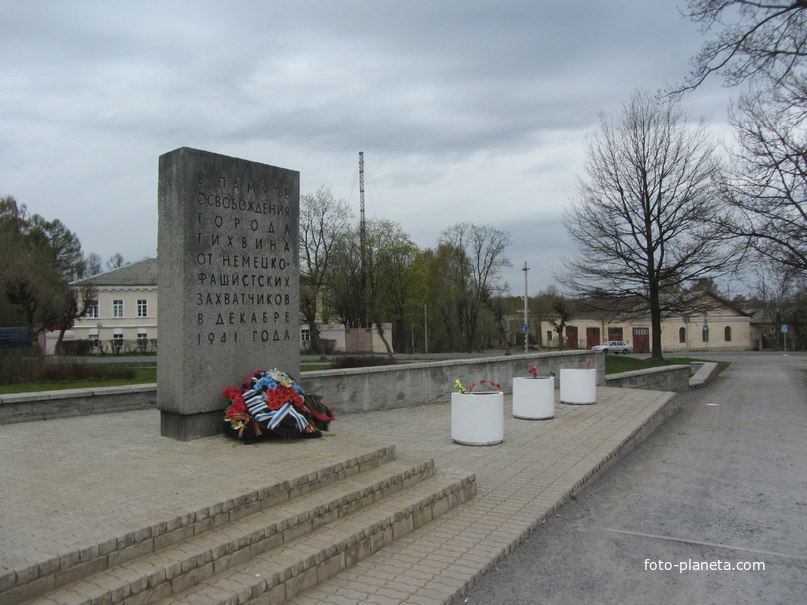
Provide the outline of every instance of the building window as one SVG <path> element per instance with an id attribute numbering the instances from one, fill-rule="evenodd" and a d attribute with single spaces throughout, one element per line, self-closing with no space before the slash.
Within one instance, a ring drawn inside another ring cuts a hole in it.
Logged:
<path id="1" fill-rule="evenodd" d="M 120 352 L 123 346 L 124 341 L 123 334 L 123 330 L 117 327 L 114 331 L 111 346 L 112 344 L 112 350 L 116 355 Z"/>
<path id="2" fill-rule="evenodd" d="M 85 317 L 90 318 L 99 318 L 99 312 L 98 299 L 88 301 L 87 310 Z"/>
<path id="3" fill-rule="evenodd" d="M 144 328 L 138 328 L 137 335 L 137 342 L 136 340 L 137 347 L 140 352 L 146 352 L 148 348 L 148 341 L 147 330 Z"/>
<path id="4" fill-rule="evenodd" d="M 709 329 L 708 325 L 704 325 L 702 329 L 702 342 L 706 343 L 709 342 Z"/>
<path id="5" fill-rule="evenodd" d="M 148 308 L 146 299 L 137 299 L 137 317 L 148 317 Z"/>
<path id="6" fill-rule="evenodd" d="M 686 343 L 686 330 L 684 327 L 680 327 L 682 328 L 679 328 L 679 343 Z"/>
<path id="7" fill-rule="evenodd" d="M 113 318 L 120 318 L 124 317 L 124 307 L 122 299 L 113 299 Z"/>
<path id="8" fill-rule="evenodd" d="M 308 328 L 301 328 L 301 341 L 304 342 L 309 342 L 310 340 L 310 329 Z"/>
<path id="9" fill-rule="evenodd" d="M 549 329 L 546 333 L 546 337 L 548 342 L 552 342 L 553 338 L 553 332 L 550 330 Z"/>
<path id="10" fill-rule="evenodd" d="M 725 342 L 731 342 L 731 327 L 727 325 L 724 329 L 724 338 Z"/>

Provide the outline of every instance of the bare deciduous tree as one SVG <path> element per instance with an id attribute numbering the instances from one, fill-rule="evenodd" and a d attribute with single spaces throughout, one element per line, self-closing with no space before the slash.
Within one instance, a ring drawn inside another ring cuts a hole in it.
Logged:
<path id="1" fill-rule="evenodd" d="M 112 270 L 120 268 L 127 264 L 123 256 L 119 253 L 114 253 L 108 260 L 106 264 L 108 270 Z"/>
<path id="2" fill-rule="evenodd" d="M 483 304 L 487 304 L 493 294 L 502 286 L 499 282 L 502 268 L 511 266 L 511 262 L 505 255 L 505 251 L 512 241 L 509 234 L 490 225 L 481 225 L 464 222 L 454 225 L 443 231 L 440 237 L 440 243 L 448 245 L 457 255 L 456 261 L 461 270 L 461 277 L 464 285 L 465 297 L 462 312 L 464 319 L 464 328 L 467 352 L 474 351 L 477 345 L 477 327 L 480 310 Z"/>
<path id="3" fill-rule="evenodd" d="M 702 31 L 710 33 L 722 27 L 713 39 L 707 41 L 692 61 L 692 71 L 680 90 L 690 90 L 696 88 L 712 73 L 720 73 L 728 85 L 733 86 L 750 79 L 762 78 L 778 84 L 789 79 L 807 54 L 807 0 L 769 0 L 762 2 L 754 0 L 689 0 L 684 15 L 700 25 Z"/>
<path id="4" fill-rule="evenodd" d="M 392 359 L 392 349 L 380 322 L 389 321 L 392 325 L 392 335 L 398 346 L 403 346 L 407 303 L 412 294 L 413 283 L 411 272 L 419 249 L 399 224 L 388 220 L 370 221 L 367 245 L 367 276 L 369 292 L 368 313 L 370 324 L 375 323 L 375 328 L 386 347 L 388 356 Z"/>
<path id="5" fill-rule="evenodd" d="M 721 182 L 720 193 L 733 211 L 723 217 L 721 223 L 728 232 L 740 238 L 748 248 L 765 259 L 773 261 L 784 271 L 807 272 L 807 143 L 803 126 L 802 108 L 793 107 L 775 91 L 758 93 L 743 95 L 731 111 L 731 121 L 736 131 L 739 144 L 731 170 Z"/>
<path id="6" fill-rule="evenodd" d="M 615 299 L 635 298 L 643 302 L 641 311 L 650 313 L 652 325 L 652 356 L 661 359 L 661 320 L 663 314 L 681 307 L 686 302 L 688 287 L 704 277 L 719 275 L 729 268 L 727 250 L 721 243 L 721 229 L 715 224 L 720 208 L 713 184 L 715 167 L 713 143 L 703 128 L 688 126 L 684 112 L 676 101 L 637 91 L 623 107 L 621 115 L 615 121 L 602 115 L 600 129 L 589 141 L 585 178 L 580 181 L 579 194 L 565 217 L 566 228 L 578 246 L 579 258 L 565 262 L 568 274 L 562 277 L 569 288 L 584 296 Z"/>
<path id="7" fill-rule="evenodd" d="M 804 124 L 807 107 L 807 79 L 804 72 L 804 60 L 807 55 L 807 0 L 772 0 L 765 2 L 746 0 L 689 0 L 685 16 L 700 24 L 704 32 L 723 27 L 692 60 L 693 71 L 678 92 L 695 89 L 711 74 L 721 74 L 728 85 L 750 84 L 731 110 L 730 119 L 737 133 L 739 151 L 735 152 L 731 170 L 722 181 L 721 194 L 733 211 L 721 222 L 727 230 L 760 256 L 753 260 L 774 260 L 782 270 L 804 272 L 807 267 L 807 211 L 805 204 L 807 165 Z"/>
<path id="8" fill-rule="evenodd" d="M 102 259 L 100 255 L 92 251 L 84 260 L 84 272 L 83 277 L 89 277 L 102 273 Z"/>
<path id="9" fill-rule="evenodd" d="M 300 292 L 301 311 L 309 327 L 312 346 L 315 351 L 323 353 L 319 334 L 318 311 L 323 290 L 331 274 L 334 248 L 337 244 L 349 231 L 351 220 L 351 213 L 346 201 L 335 199 L 329 187 L 322 185 L 316 192 L 303 195 L 301 199 L 300 216 L 300 253 L 302 278 Z"/>

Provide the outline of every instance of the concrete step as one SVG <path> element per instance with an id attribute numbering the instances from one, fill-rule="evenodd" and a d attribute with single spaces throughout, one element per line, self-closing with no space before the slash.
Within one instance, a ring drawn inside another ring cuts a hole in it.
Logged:
<path id="1" fill-rule="evenodd" d="M 32 602 L 44 604 L 145 604 L 175 594 L 215 574 L 226 574 L 228 570 L 272 550 L 288 551 L 288 545 L 309 534 L 329 536 L 327 526 L 339 527 L 368 507 L 379 505 L 386 510 L 399 494 L 412 490 L 418 498 L 407 507 L 373 521 L 377 528 L 365 530 L 367 535 L 386 528 L 399 518 L 424 517 L 433 515 L 432 504 L 442 498 L 457 500 L 456 489 L 432 480 L 435 473 L 433 461 L 409 462 L 396 461 L 380 456 L 369 458 L 358 464 L 350 464 L 340 473 L 317 473 L 306 485 L 320 483 L 320 487 L 303 490 L 289 486 L 285 500 L 231 519 L 220 518 L 220 523 L 205 527 L 177 542 L 84 577 L 44 595 Z M 351 534 L 323 548 L 331 555 L 345 550 L 351 542 Z M 470 487 L 460 483 L 459 492 L 472 492 L 473 483 Z"/>
<path id="2" fill-rule="evenodd" d="M 217 605 L 262 604 L 266 605 L 284 603 L 308 588 L 316 586 L 433 520 L 474 496 L 476 492 L 475 476 L 451 471 L 438 471 L 434 476 L 370 504 L 315 531 L 294 539 L 223 572 L 211 576 L 182 591 L 158 601 L 157 605 L 204 604 Z M 135 605 L 146 601 L 126 599 L 125 605 Z"/>
<path id="3" fill-rule="evenodd" d="M 134 564 L 149 555 L 157 555 L 172 547 L 179 548 L 192 538 L 203 540 L 212 530 L 229 531 L 239 521 L 288 503 L 286 520 L 309 493 L 312 507 L 331 506 L 322 498 L 338 498 L 341 506 L 356 507 L 356 498 L 365 498 L 375 490 L 396 489 L 395 485 L 412 480 L 418 474 L 433 474 L 433 462 L 411 465 L 388 466 L 395 458 L 395 448 L 391 446 L 372 450 L 333 463 L 315 472 L 290 478 L 197 510 L 165 519 L 146 527 L 65 553 L 9 572 L 0 577 L 0 604 L 16 605 L 44 595 L 49 597 L 41 603 L 88 602 L 69 594 L 77 583 L 107 571 L 117 573 L 128 563 Z M 283 525 L 269 521 L 265 524 L 283 532 L 290 529 L 290 521 Z M 223 546 L 209 545 L 229 554 L 231 539 Z M 131 589 L 117 587 L 117 595 L 131 595 Z M 151 568 L 151 575 L 160 576 L 159 568 Z M 312 517 L 309 511 L 307 518 L 313 526 L 316 514 Z M 142 578 L 131 582 L 136 586 L 143 583 Z M 195 564 L 186 562 L 185 567 L 189 569 Z M 306 523 L 306 518 L 300 518 L 297 523 Z M 241 537 L 246 542 L 256 537 L 250 538 Z M 115 602 L 103 599 L 97 602 Z M 306 516 L 298 511 L 296 516 Z"/>

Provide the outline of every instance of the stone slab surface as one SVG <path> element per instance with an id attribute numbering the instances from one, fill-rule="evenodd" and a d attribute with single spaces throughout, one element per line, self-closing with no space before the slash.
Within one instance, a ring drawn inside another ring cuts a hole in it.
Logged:
<path id="1" fill-rule="evenodd" d="M 353 568 L 297 598 L 299 603 L 329 603 L 337 592 L 350 602 L 447 602 L 454 598 L 593 475 L 617 459 L 629 440 L 642 438 L 651 425 L 676 409 L 673 393 L 599 387 L 596 406 L 556 405 L 556 418 L 545 422 L 512 419 L 510 397 L 505 398 L 505 443 L 490 447 L 459 446 L 450 440 L 450 406 L 448 402 L 403 409 L 339 416 L 323 439 L 242 446 L 220 435 L 184 443 L 160 436 L 160 412 L 153 410 L 0 426 L 0 479 L 5 487 L 0 495 L 0 574 L 70 551 L 78 552 L 109 537 L 150 526 L 171 517 L 234 498 L 247 491 L 329 465 L 336 459 L 395 444 L 398 457 L 434 457 L 437 467 L 475 473 L 478 492 L 474 501 L 446 514 L 437 524 L 414 532 Z M 417 578 L 417 588 L 405 590 Z"/>
<path id="2" fill-rule="evenodd" d="M 363 424 L 371 431 L 395 445 L 399 455 L 428 451 L 439 468 L 450 467 L 476 473 L 477 493 L 475 499 L 405 537 L 317 587 L 308 590 L 291 602 L 297 605 L 344 603 L 401 603 L 422 604 L 462 603 L 469 587 L 596 474 L 615 462 L 678 408 L 674 393 L 599 387 L 596 405 L 572 405 L 556 403 L 556 419 L 545 421 L 518 420 L 511 417 L 511 399 L 507 398 L 505 408 L 505 442 L 499 446 L 473 447 L 453 445 L 446 435 L 450 421 L 447 406 L 428 406 L 409 417 L 405 410 L 365 415 Z"/>
<path id="3" fill-rule="evenodd" d="M 378 441 L 360 438 L 283 441 L 246 446 L 222 435 L 183 443 L 160 435 L 160 411 L 153 409 L 138 411 L 0 426 L 0 515 L 0 578 L 9 570 L 18 570 L 78 552 L 124 535 L 240 497 L 250 492 L 317 471 L 338 461 L 372 451 Z"/>
<path id="4" fill-rule="evenodd" d="M 709 383 L 717 374 L 718 368 L 718 364 L 714 362 L 706 362 L 701 365 L 690 379 L 689 384 L 690 388 L 695 388 L 703 386 Z"/>

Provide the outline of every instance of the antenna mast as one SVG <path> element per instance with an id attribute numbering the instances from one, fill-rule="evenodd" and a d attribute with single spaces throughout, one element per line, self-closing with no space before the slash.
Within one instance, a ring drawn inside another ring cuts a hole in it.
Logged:
<path id="1" fill-rule="evenodd" d="M 359 176 L 360 198 L 360 243 L 362 258 L 362 270 L 364 267 L 364 256 L 366 237 L 365 208 L 364 170 L 364 156 L 363 151 L 359 151 Z"/>
<path id="2" fill-rule="evenodd" d="M 365 196 L 364 183 L 364 156 L 363 151 L 359 151 L 359 176 L 360 198 L 360 260 L 361 266 L 360 270 L 361 286 L 361 312 L 364 327 L 368 326 L 369 304 L 369 298 L 367 294 L 366 246 Z"/>

